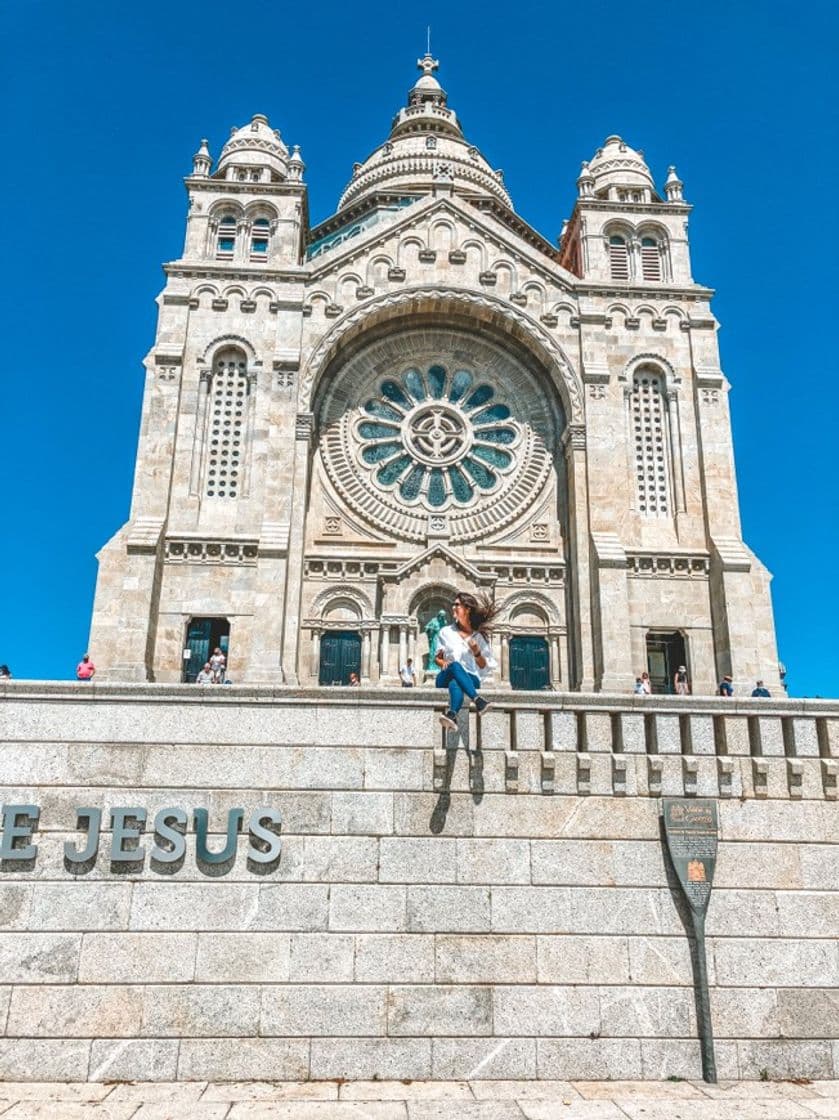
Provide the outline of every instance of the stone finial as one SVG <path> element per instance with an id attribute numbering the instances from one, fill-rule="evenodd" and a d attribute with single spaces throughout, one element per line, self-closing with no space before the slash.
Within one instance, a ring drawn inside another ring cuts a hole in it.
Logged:
<path id="1" fill-rule="evenodd" d="M 293 182 L 301 182 L 306 166 L 300 154 L 300 145 L 294 145 L 291 156 L 288 163 L 289 175 L 289 180 Z"/>
<path id="2" fill-rule="evenodd" d="M 578 178 L 577 182 L 579 198 L 593 198 L 594 178 L 590 170 L 588 161 L 583 161 L 581 167 L 581 172 Z"/>
<path id="3" fill-rule="evenodd" d="M 193 156 L 193 175 L 199 177 L 208 177 L 211 165 L 211 157 L 208 148 L 208 142 L 206 138 L 202 138 L 199 149 Z"/>
<path id="4" fill-rule="evenodd" d="M 679 202 L 683 201 L 683 183 L 678 177 L 675 166 L 671 165 L 668 169 L 668 174 L 665 183 L 665 191 L 668 202 Z"/>

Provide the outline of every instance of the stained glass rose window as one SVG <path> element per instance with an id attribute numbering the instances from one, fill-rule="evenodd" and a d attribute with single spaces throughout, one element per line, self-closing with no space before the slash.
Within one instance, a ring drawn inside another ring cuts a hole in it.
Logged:
<path id="1" fill-rule="evenodd" d="M 387 331 L 350 354 L 327 380 L 318 412 L 320 460 L 336 501 L 360 516 L 381 538 L 427 542 L 430 529 L 453 543 L 483 539 L 506 530 L 538 500 L 551 476 L 556 445 L 556 413 L 551 394 L 518 354 L 498 345 L 492 338 L 446 324 Z"/>
<path id="2" fill-rule="evenodd" d="M 464 368 L 449 372 L 444 366 L 435 364 L 425 369 L 409 368 L 400 377 L 381 380 L 377 394 L 366 401 L 356 425 L 357 444 L 363 465 L 374 468 L 373 477 L 379 487 L 392 491 L 406 504 L 423 504 L 435 510 L 469 503 L 477 496 L 497 490 L 503 475 L 515 466 L 515 451 L 521 435 L 508 405 L 497 398 L 496 390 Z"/>

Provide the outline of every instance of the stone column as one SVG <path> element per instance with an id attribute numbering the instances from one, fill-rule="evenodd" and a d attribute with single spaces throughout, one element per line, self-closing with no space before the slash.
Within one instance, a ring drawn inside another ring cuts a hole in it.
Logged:
<path id="1" fill-rule="evenodd" d="M 362 629 L 362 636 L 361 679 L 369 682 L 371 674 L 371 654 L 372 650 L 371 633 L 370 629 Z"/>
<path id="2" fill-rule="evenodd" d="M 568 641 L 567 630 L 563 629 L 559 632 L 558 640 L 560 681 L 562 689 L 566 692 L 569 688 Z"/>
<path id="3" fill-rule="evenodd" d="M 548 637 L 549 647 L 550 680 L 553 688 L 558 688 L 563 682 L 561 667 L 559 647 L 559 638 L 557 632 L 551 631 Z"/>
<path id="4" fill-rule="evenodd" d="M 301 601 L 306 503 L 310 460 L 309 452 L 314 426 L 314 419 L 311 413 L 299 413 L 296 418 L 294 454 L 286 584 L 286 603 L 281 670 L 286 684 L 299 685 L 298 662 L 299 628 Z"/>
<path id="5" fill-rule="evenodd" d="M 399 666 L 400 668 L 406 664 L 407 658 L 412 655 L 408 652 L 408 640 L 407 627 L 404 625 L 399 625 Z"/>
<path id="6" fill-rule="evenodd" d="M 200 375 L 196 413 L 196 423 L 190 470 L 190 480 L 189 491 L 191 496 L 199 496 L 201 484 L 201 470 L 204 459 L 212 374 L 211 368 L 201 369 Z"/>
<path id="7" fill-rule="evenodd" d="M 673 485 L 673 503 L 674 515 L 686 512 L 686 500 L 683 471 L 683 455 L 681 429 L 681 420 L 679 404 L 679 394 L 677 390 L 669 389 L 667 395 L 670 422 L 669 430 L 671 466 Z"/>
<path id="8" fill-rule="evenodd" d="M 509 641 L 510 635 L 506 632 L 501 632 L 499 636 L 501 645 L 500 668 L 500 677 L 501 681 L 509 683 L 510 679 L 509 648 Z"/>
<path id="9" fill-rule="evenodd" d="M 312 629 L 312 661 L 310 673 L 311 676 L 316 682 L 319 676 L 320 637 L 320 629 Z"/>
<path id="10" fill-rule="evenodd" d="M 586 463 L 585 425 L 575 424 L 567 427 L 563 435 L 568 489 L 570 574 L 572 595 L 572 638 L 574 653 L 574 668 L 573 679 L 567 678 L 567 687 L 584 691 L 592 691 L 594 686 L 593 642 L 592 631 L 592 586 L 591 582 L 588 509 L 589 505 Z"/>
<path id="11" fill-rule="evenodd" d="M 390 625 L 384 622 L 381 627 L 381 641 L 380 664 L 380 669 L 379 673 L 380 679 L 389 675 L 390 643 Z"/>

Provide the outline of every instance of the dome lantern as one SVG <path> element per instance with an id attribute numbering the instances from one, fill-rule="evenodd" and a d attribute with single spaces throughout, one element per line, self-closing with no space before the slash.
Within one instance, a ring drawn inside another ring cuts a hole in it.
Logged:
<path id="1" fill-rule="evenodd" d="M 652 177 L 641 151 L 633 149 L 619 135 L 610 135 L 588 163 L 588 172 L 592 180 L 593 197 L 617 201 L 651 202 L 656 198 Z"/>
<path id="2" fill-rule="evenodd" d="M 456 114 L 448 105 L 446 92 L 435 75 L 440 63 L 429 52 L 416 62 L 421 75 L 408 93 L 407 104 L 394 116 L 389 138 L 362 163 L 354 165 L 353 174 L 339 201 L 339 209 L 374 191 L 398 193 L 405 196 L 429 194 L 445 178 L 449 176 L 454 193 L 494 198 L 506 207 L 513 208 L 500 172 L 492 169 L 477 148 L 467 142 Z"/>
<path id="3" fill-rule="evenodd" d="M 215 177 L 246 181 L 260 181 L 265 177 L 276 182 L 287 179 L 289 154 L 278 130 L 271 129 L 268 119 L 264 114 L 255 114 L 248 125 L 231 129 L 231 134 L 222 151 Z"/>

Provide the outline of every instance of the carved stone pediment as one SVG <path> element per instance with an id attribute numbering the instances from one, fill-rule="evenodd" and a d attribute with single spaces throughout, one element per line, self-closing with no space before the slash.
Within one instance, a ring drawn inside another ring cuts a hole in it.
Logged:
<path id="1" fill-rule="evenodd" d="M 495 574 L 482 571 L 441 542 L 430 547 L 391 573 L 384 574 L 379 578 L 382 584 L 400 583 L 413 576 L 427 571 L 431 575 L 432 564 L 435 559 L 442 560 L 453 573 L 457 573 L 476 586 L 490 588 L 494 586 L 496 579 Z"/>

